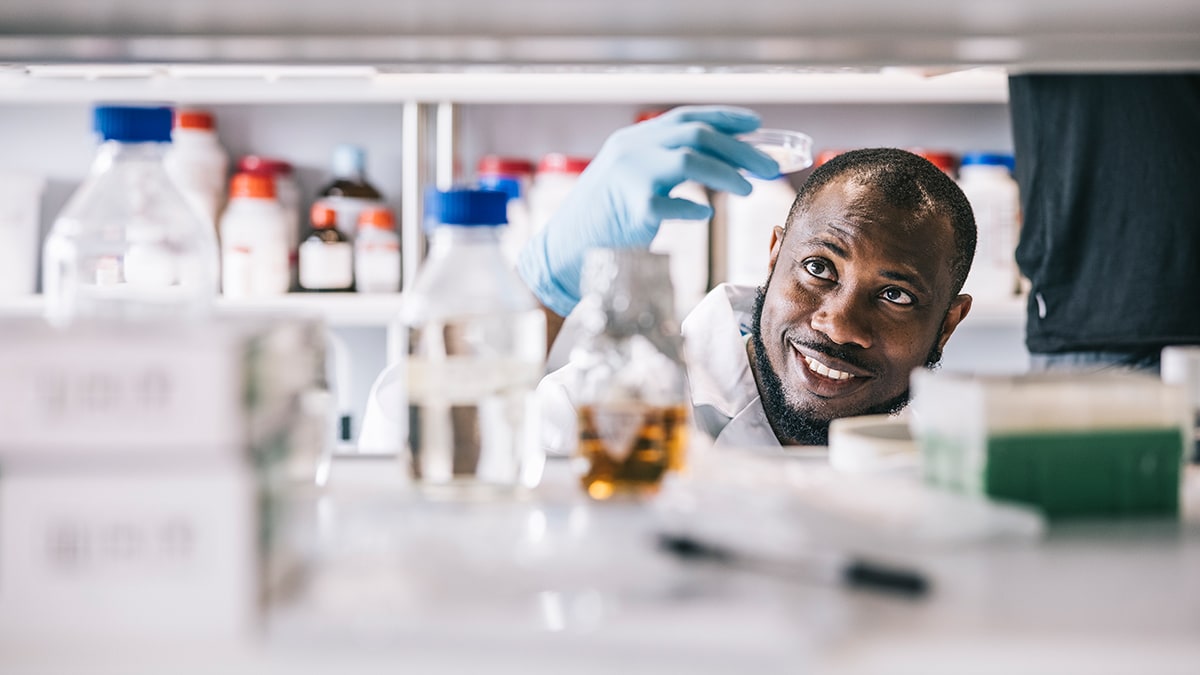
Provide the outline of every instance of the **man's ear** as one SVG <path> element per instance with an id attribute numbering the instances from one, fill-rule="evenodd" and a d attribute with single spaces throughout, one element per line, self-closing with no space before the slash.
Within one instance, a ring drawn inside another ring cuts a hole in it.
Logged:
<path id="1" fill-rule="evenodd" d="M 769 269 L 773 270 L 780 252 L 785 233 L 784 229 L 779 226 L 775 226 L 772 231 L 770 242 L 769 265 Z"/>
<path id="2" fill-rule="evenodd" d="M 949 309 L 943 322 L 938 340 L 938 353 L 942 351 L 953 332 L 970 311 L 973 301 L 972 296 L 965 294 L 960 294 L 952 301 Z"/>

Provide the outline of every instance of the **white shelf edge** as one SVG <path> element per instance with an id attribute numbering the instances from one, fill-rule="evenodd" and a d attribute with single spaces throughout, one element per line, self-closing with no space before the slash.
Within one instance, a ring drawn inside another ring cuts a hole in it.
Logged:
<path id="1" fill-rule="evenodd" d="M 293 71 L 273 66 L 213 66 L 203 70 L 103 64 L 92 66 L 11 68 L 0 72 L 0 103 L 61 103 L 108 100 L 222 104 L 227 103 L 385 103 L 453 101 L 463 103 L 758 103 L 893 103 L 914 104 L 971 103 L 1002 104 L 1007 102 L 1007 76 L 1002 69 L 984 68 L 929 75 L 915 69 L 888 69 L 878 72 L 821 73 L 771 72 L 661 72 L 657 73 L 483 72 L 413 73 L 378 72 L 373 69 Z"/>
<path id="2" fill-rule="evenodd" d="M 331 326 L 359 327 L 364 326 L 387 327 L 399 313 L 403 297 L 400 293 L 378 294 L 332 293 L 331 294 L 291 293 L 280 297 L 246 300 L 232 300 L 225 298 L 218 298 L 215 303 L 215 311 L 229 314 L 262 312 L 269 313 L 294 313 L 299 315 L 320 316 Z M 5 298 L 0 298 L 0 317 L 33 317 L 42 315 L 44 303 L 40 294 Z"/>

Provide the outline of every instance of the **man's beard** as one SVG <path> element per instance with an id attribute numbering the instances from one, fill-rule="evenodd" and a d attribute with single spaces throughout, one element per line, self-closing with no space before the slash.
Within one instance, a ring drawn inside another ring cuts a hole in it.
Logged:
<path id="1" fill-rule="evenodd" d="M 828 445 L 828 435 L 831 419 L 820 419 L 811 412 L 799 410 L 787 401 L 782 382 L 768 359 L 761 329 L 761 318 L 766 296 L 766 286 L 760 286 L 757 290 L 752 319 L 751 333 L 754 355 L 754 364 L 758 377 L 760 396 L 765 413 L 781 443 L 787 445 Z M 909 400 L 909 392 L 907 389 L 894 398 L 854 413 L 854 415 L 883 414 L 894 414 L 903 409 Z M 936 368 L 941 359 L 941 352 L 936 339 L 926 359 L 926 368 Z"/>

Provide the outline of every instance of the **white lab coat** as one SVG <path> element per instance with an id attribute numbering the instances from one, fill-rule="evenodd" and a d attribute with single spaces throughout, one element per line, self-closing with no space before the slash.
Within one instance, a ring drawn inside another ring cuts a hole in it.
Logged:
<path id="1" fill-rule="evenodd" d="M 746 349 L 755 295 L 755 287 L 723 284 L 708 293 L 682 323 L 694 420 L 696 427 L 713 439 L 715 447 L 780 447 L 763 410 Z M 359 439 L 359 449 L 373 451 L 402 449 L 405 432 L 399 410 L 403 383 L 396 365 L 380 374 L 370 393 Z M 570 363 L 543 378 L 538 388 L 542 419 L 542 444 L 548 454 L 564 455 L 574 453 L 577 434 L 577 411 L 571 399 L 570 386 L 577 372 Z"/>

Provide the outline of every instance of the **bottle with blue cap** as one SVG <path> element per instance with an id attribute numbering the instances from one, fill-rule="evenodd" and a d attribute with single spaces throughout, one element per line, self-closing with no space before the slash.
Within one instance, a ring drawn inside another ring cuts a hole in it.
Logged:
<path id="1" fill-rule="evenodd" d="M 964 155 L 960 163 L 958 184 L 972 206 L 978 233 L 976 252 L 969 275 L 962 291 L 971 295 L 978 301 L 1002 301 L 1013 298 L 1019 290 L 1020 274 L 1014 257 L 1020 229 L 1020 203 L 1018 186 L 1011 174 L 1014 162 L 1013 155 L 991 152 L 972 152 Z"/>
<path id="2" fill-rule="evenodd" d="M 48 319 L 61 326 L 86 317 L 131 320 L 200 317 L 207 313 L 217 289 L 218 258 L 215 232 L 194 212 L 165 169 L 163 160 L 171 140 L 173 113 L 170 107 L 101 106 L 94 109 L 95 130 L 102 139 L 89 173 L 59 214 L 43 247 L 43 285 Z"/>
<path id="3" fill-rule="evenodd" d="M 539 483 L 545 458 L 539 442 L 539 422 L 535 391 L 543 373 L 546 348 L 546 320 L 539 305 L 503 255 L 500 235 L 506 220 L 507 194 L 495 190 L 454 189 L 444 192 L 430 191 L 427 201 L 434 216 L 429 253 L 408 294 L 404 314 L 408 340 L 406 368 L 408 452 L 403 454 L 415 483 L 427 492 L 456 496 L 502 493 L 531 488 Z"/>

